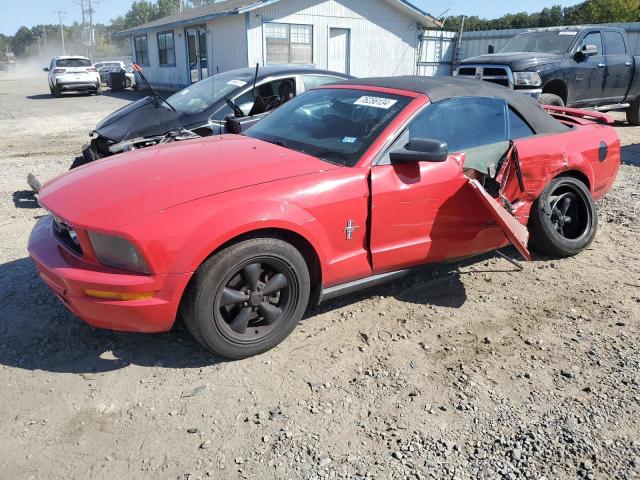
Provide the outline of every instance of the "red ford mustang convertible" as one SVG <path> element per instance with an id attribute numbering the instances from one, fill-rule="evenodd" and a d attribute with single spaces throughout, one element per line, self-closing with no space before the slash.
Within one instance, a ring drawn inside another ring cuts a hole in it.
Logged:
<path id="1" fill-rule="evenodd" d="M 547 112 L 532 99 L 498 86 L 466 79 L 401 77 L 358 80 L 316 89 L 294 99 L 242 134 L 204 138 L 129 152 L 79 168 L 43 185 L 39 203 L 52 214 L 39 220 L 30 237 L 29 250 L 44 280 L 73 313 L 96 327 L 143 332 L 169 331 L 179 315 L 202 346 L 219 355 L 237 359 L 265 352 L 285 339 L 298 323 L 309 304 L 394 278 L 422 264 L 460 259 L 514 244 L 526 259 L 529 246 L 547 256 L 575 256 L 592 242 L 598 225 L 594 203 L 613 185 L 620 163 L 620 143 L 605 114 L 557 108 Z"/>

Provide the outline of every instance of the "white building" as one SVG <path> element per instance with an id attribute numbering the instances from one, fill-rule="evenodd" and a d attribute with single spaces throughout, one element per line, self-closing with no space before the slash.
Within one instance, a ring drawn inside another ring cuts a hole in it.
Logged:
<path id="1" fill-rule="evenodd" d="M 134 61 L 143 66 L 145 75 L 153 85 L 169 87 L 183 87 L 215 73 L 237 68 L 274 64 L 308 64 L 361 77 L 370 76 L 392 76 L 412 74 L 416 72 L 417 51 L 421 29 L 439 27 L 437 20 L 405 0 L 224 0 L 205 6 L 187 10 L 180 14 L 153 21 L 119 33 L 130 36 Z"/>

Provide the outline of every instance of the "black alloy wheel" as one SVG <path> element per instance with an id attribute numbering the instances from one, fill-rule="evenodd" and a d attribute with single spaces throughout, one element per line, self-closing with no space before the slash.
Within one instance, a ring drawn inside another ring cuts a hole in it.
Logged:
<path id="1" fill-rule="evenodd" d="M 297 290 L 297 281 L 289 267 L 283 262 L 276 258 L 266 256 L 250 259 L 248 264 L 239 266 L 228 274 L 216 295 L 213 315 L 223 334 L 228 336 L 233 340 L 250 343 L 266 336 L 280 325 L 289 315 L 296 302 Z"/>
<path id="2" fill-rule="evenodd" d="M 232 245 L 211 256 L 200 266 L 192 278 L 181 303 L 180 314 L 189 330 L 199 343 L 215 354 L 228 358 L 241 359 L 262 353 L 276 346 L 290 334 L 303 316 L 308 303 L 311 289 L 309 271 L 304 257 L 293 245 L 277 238 L 253 238 Z"/>
<path id="3" fill-rule="evenodd" d="M 550 199 L 551 218 L 551 222 L 556 230 L 562 237 L 572 240 L 576 240 L 588 233 L 591 222 L 591 214 L 585 203 L 580 197 L 580 192 L 577 192 L 574 186 L 570 185 L 561 185 L 552 195 Z"/>
<path id="4" fill-rule="evenodd" d="M 548 256 L 566 257 L 575 255 L 588 247 L 595 237 L 597 229 L 597 210 L 589 189 L 582 181 L 576 178 L 567 176 L 561 176 L 552 180 L 542 192 L 532 207 L 529 220 L 530 244 L 533 249 Z"/>

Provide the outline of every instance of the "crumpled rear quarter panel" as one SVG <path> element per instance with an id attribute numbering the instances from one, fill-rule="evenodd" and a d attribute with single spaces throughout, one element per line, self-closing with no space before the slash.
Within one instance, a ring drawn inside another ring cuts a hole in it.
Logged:
<path id="1" fill-rule="evenodd" d="M 595 200 L 601 199 L 614 183 L 620 164 L 620 141 L 614 129 L 608 126 L 594 124 L 573 127 L 565 133 L 545 136 L 537 136 L 519 139 L 514 142 L 518 151 L 525 190 L 521 193 L 513 168 L 504 195 L 516 206 L 516 216 L 521 223 L 527 224 L 532 205 L 552 179 L 566 172 L 576 172 L 587 178 L 589 188 Z M 607 146 L 607 154 L 603 161 L 599 160 L 601 142 Z"/>

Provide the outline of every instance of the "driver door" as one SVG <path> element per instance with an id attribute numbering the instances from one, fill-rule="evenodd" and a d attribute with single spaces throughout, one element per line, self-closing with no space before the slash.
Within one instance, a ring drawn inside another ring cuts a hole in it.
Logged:
<path id="1" fill-rule="evenodd" d="M 509 110 L 505 101 L 497 98 L 463 97 L 441 101 L 428 106 L 414 119 L 388 151 L 404 146 L 413 138 L 433 138 L 446 141 L 452 153 L 445 162 L 421 162 L 401 164 L 391 164 L 388 152 L 371 171 L 372 199 L 371 234 L 370 245 L 374 273 L 400 269 L 422 264 L 460 258 L 495 249 L 507 244 L 505 234 L 496 218 L 495 209 L 471 187 L 463 172 L 464 151 L 484 152 L 474 157 L 474 168 L 481 169 L 496 163 L 508 148 L 509 128 L 508 120 Z"/>
<path id="2" fill-rule="evenodd" d="M 605 78 L 606 62 L 603 51 L 602 37 L 600 32 L 589 32 L 582 40 L 579 45 L 578 52 L 588 45 L 596 45 L 598 54 L 586 57 L 579 56 L 576 52 L 575 61 L 575 79 L 574 88 L 572 88 L 573 96 L 572 103 L 577 106 L 582 105 L 594 105 L 600 103 L 605 83 Z"/>

